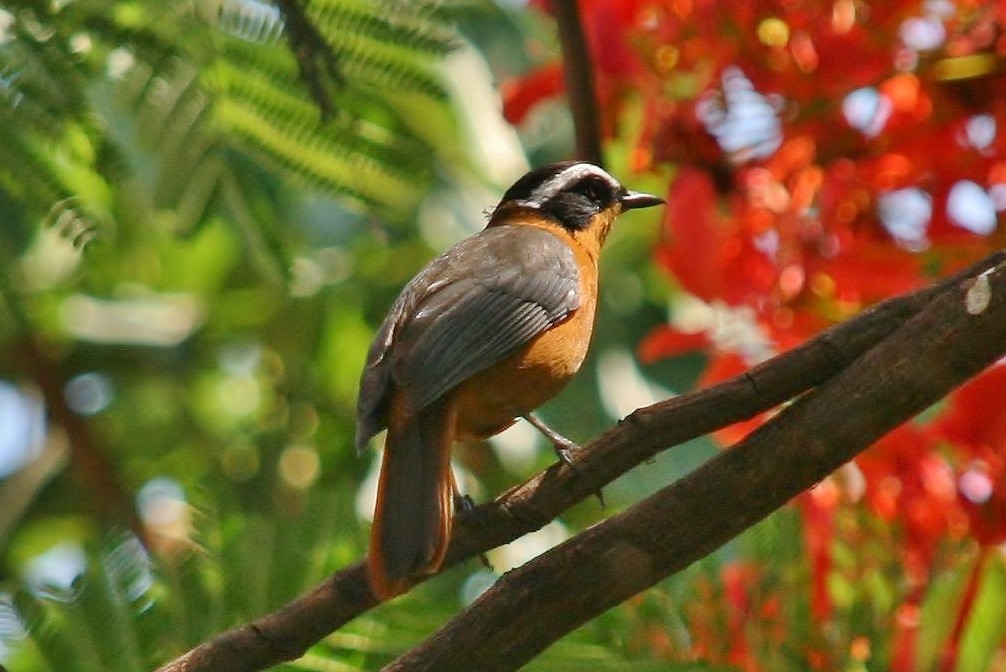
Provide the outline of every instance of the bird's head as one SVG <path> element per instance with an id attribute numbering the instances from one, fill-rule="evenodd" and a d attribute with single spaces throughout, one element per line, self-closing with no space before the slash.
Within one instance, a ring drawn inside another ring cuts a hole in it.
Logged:
<path id="1" fill-rule="evenodd" d="M 663 199 L 649 194 L 628 190 L 603 169 L 591 163 L 574 161 L 548 164 L 528 172 L 508 189 L 491 215 L 489 225 L 508 223 L 521 223 L 523 217 L 546 220 L 561 227 L 577 239 L 590 238 L 602 244 L 615 218 L 627 210 L 654 206 L 664 203 Z"/>

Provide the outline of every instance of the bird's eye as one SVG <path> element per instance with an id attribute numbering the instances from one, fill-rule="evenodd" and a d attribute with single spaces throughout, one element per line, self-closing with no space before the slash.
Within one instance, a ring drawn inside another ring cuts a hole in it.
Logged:
<path id="1" fill-rule="evenodd" d="M 580 192 L 591 201 L 599 205 L 605 204 L 608 199 L 608 190 L 605 185 L 601 185 L 595 181 L 589 181 L 581 187 Z"/>

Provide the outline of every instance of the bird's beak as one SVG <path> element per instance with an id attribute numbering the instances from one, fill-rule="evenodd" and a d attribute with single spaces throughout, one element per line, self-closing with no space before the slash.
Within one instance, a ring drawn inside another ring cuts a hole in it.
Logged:
<path id="1" fill-rule="evenodd" d="M 665 200 L 661 198 L 647 193 L 631 191 L 628 191 L 619 199 L 622 206 L 622 211 L 633 209 L 645 208 L 654 206 L 664 204 Z"/>

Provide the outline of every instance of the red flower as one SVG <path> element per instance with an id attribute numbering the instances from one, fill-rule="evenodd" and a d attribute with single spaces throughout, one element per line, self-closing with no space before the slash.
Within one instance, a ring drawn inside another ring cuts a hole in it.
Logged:
<path id="1" fill-rule="evenodd" d="M 1001 363 L 991 367 L 951 395 L 948 409 L 934 425 L 934 435 L 950 443 L 959 457 L 960 466 L 956 484 L 959 504 L 967 515 L 971 534 L 983 545 L 996 545 L 1006 541 L 1006 365 Z"/>

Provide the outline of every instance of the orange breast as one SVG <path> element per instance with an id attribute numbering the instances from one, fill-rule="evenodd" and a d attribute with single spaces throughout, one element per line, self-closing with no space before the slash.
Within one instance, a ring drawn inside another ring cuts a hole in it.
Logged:
<path id="1" fill-rule="evenodd" d="M 506 429 L 519 417 L 535 409 L 556 395 L 583 364 L 590 342 L 594 323 L 597 292 L 597 269 L 594 257 L 578 246 L 573 245 L 580 270 L 581 306 L 565 320 L 537 337 L 512 355 L 459 385 L 454 394 L 457 421 L 455 428 L 455 439 L 485 438 Z"/>

